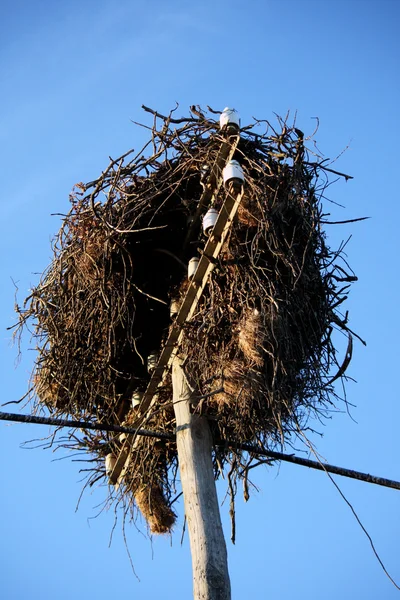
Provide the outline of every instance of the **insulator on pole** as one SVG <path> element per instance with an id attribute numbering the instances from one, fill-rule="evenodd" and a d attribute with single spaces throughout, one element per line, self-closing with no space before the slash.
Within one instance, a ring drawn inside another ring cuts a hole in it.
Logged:
<path id="1" fill-rule="evenodd" d="M 188 266 L 188 277 L 189 281 L 193 277 L 195 272 L 196 272 L 199 262 L 199 258 L 198 257 L 194 257 L 189 261 Z"/>
<path id="2" fill-rule="evenodd" d="M 133 410 L 134 409 L 136 409 L 140 404 L 143 396 L 143 392 L 136 391 L 132 396 L 131 402 Z"/>
<path id="3" fill-rule="evenodd" d="M 214 208 L 210 208 L 204 216 L 203 219 L 203 230 L 206 236 L 209 236 L 217 220 L 218 216 L 218 211 Z"/>
<path id="4" fill-rule="evenodd" d="M 240 118 L 238 112 L 232 108 L 226 107 L 223 111 L 220 116 L 220 127 L 222 130 L 225 129 L 239 131 L 240 129 Z"/>
<path id="5" fill-rule="evenodd" d="M 227 164 L 223 170 L 223 178 L 225 187 L 228 187 L 228 184 L 232 182 L 237 185 L 242 186 L 244 182 L 244 177 L 243 170 L 239 162 L 235 160 L 230 160 Z"/>

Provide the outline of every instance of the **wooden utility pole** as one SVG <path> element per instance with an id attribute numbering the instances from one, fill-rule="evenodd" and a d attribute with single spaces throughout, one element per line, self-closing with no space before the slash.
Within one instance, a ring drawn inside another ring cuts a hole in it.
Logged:
<path id="1" fill-rule="evenodd" d="M 222 527 L 212 462 L 212 439 L 208 423 L 205 417 L 192 413 L 190 409 L 194 399 L 192 390 L 185 375 L 181 359 L 177 355 L 172 362 L 173 401 L 176 420 L 176 434 L 181 482 L 184 499 L 184 505 L 189 534 L 192 559 L 194 600 L 231 600 L 231 594 L 227 560 L 227 551 Z"/>

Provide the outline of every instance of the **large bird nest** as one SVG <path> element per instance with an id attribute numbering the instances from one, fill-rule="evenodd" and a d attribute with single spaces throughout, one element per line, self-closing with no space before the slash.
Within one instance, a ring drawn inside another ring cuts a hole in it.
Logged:
<path id="1" fill-rule="evenodd" d="M 219 441 L 254 442 L 268 448 L 285 444 L 293 433 L 303 429 L 311 411 L 323 415 L 336 399 L 334 377 L 342 377 L 351 357 L 351 335 L 340 308 L 354 277 L 340 253 L 328 248 L 323 228 L 322 200 L 332 171 L 314 150 L 313 141 L 283 119 L 274 127 L 264 120 L 243 129 L 234 158 L 240 162 L 245 175 L 245 191 L 238 213 L 193 317 L 186 323 L 180 353 L 187 358 L 185 368 L 201 399 L 195 409 L 208 417 L 214 441 L 215 477 L 230 463 L 230 477 L 246 477 L 252 456 L 223 445 Z M 204 186 L 226 132 L 220 130 L 214 111 L 204 113 L 193 107 L 191 117 L 179 119 L 155 113 L 150 142 L 138 153 L 131 151 L 111 163 L 96 181 L 76 185 L 71 196 L 72 206 L 54 242 L 54 259 L 20 311 L 20 325 L 33 322 L 38 351 L 33 380 L 36 410 L 43 408 L 56 416 L 68 416 L 103 423 L 134 423 L 136 410 L 130 406 L 133 393 L 145 390 L 150 377 L 146 358 L 161 349 L 171 324 L 170 303 L 181 302 L 188 285 L 187 262 L 206 244 L 200 221 L 193 222 Z M 138 506 L 154 532 L 170 531 L 175 518 L 171 505 L 176 493 L 177 454 L 175 441 L 137 436 L 124 485 L 110 495 L 129 509 Z M 86 450 L 92 456 L 88 476 L 89 486 L 105 475 L 104 457 L 119 452 L 124 438 L 112 433 L 73 432 L 59 443 Z M 146 427 L 163 432 L 174 433 L 171 378 L 167 373 L 146 421 Z M 343 361 L 338 359 L 332 336 L 334 330 L 340 329 L 349 340 Z M 215 207 L 220 209 L 226 195 L 223 185 L 215 199 Z"/>

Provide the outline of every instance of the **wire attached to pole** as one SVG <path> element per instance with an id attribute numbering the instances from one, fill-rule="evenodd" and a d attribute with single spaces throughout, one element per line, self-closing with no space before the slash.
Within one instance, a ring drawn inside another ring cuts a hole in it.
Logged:
<path id="1" fill-rule="evenodd" d="M 398 490 L 400 490 L 400 481 L 396 481 L 346 468 L 319 462 L 297 456 L 264 449 L 249 443 L 239 443 L 227 440 L 221 440 L 219 441 L 214 441 L 214 446 L 221 446 L 248 452 L 250 454 L 267 457 L 275 461 L 282 461 L 362 481 Z M 116 433 L 123 433 L 168 440 L 175 440 L 175 434 L 169 433 L 138 428 L 132 428 L 109 424 L 47 417 L 40 417 L 32 415 L 23 415 L 15 413 L 10 413 L 0 412 L 0 420 L 31 424 L 47 425 L 59 427 L 105 431 Z"/>

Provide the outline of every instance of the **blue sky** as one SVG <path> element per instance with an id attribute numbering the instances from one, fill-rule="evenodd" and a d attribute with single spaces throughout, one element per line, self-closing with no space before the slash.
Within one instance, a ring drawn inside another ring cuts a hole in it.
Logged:
<path id="1" fill-rule="evenodd" d="M 350 146 L 335 167 L 354 176 L 354 181 L 332 185 L 330 197 L 347 208 L 326 205 L 335 219 L 371 216 L 370 221 L 328 229 L 329 240 L 333 246 L 353 234 L 347 248 L 349 261 L 359 278 L 347 303 L 352 326 L 368 343 L 367 349 L 357 343 L 349 374 L 357 381 L 346 388 L 356 424 L 345 414 L 337 414 L 321 428 L 324 437 L 312 439 L 328 462 L 400 480 L 398 453 L 399 394 L 397 381 L 400 328 L 398 318 L 399 196 L 398 192 L 399 26 L 400 4 L 395 0 L 298 0 L 231 2 L 88 1 L 59 3 L 4 0 L 0 25 L 0 142 L 2 235 L 0 241 L 2 401 L 15 400 L 25 392 L 34 353 L 26 351 L 18 368 L 7 328 L 14 320 L 14 278 L 23 297 L 51 259 L 50 240 L 59 228 L 60 220 L 50 214 L 68 211 L 68 194 L 74 182 L 94 180 L 113 157 L 143 143 L 145 132 L 134 127 L 130 119 L 150 123 L 140 107 L 142 103 L 167 112 L 178 100 L 183 115 L 193 103 L 221 109 L 228 104 L 237 107 L 245 124 L 254 116 L 269 119 L 290 109 L 305 132 L 313 131 L 316 116 L 320 117 L 319 146 L 331 159 Z M 79 512 L 74 512 L 80 491 L 79 463 L 61 460 L 50 451 L 20 449 L 22 441 L 48 435 L 49 428 L 0 423 L 3 489 L 0 499 L 1 573 L 0 596 L 7 600 L 95 597 L 100 600 L 116 593 L 146 600 L 162 594 L 164 600 L 189 598 L 191 594 L 191 567 L 187 535 L 181 545 L 182 518 L 173 537 L 149 540 L 141 522 L 127 528 L 127 541 L 140 582 L 133 575 L 118 525 L 110 549 L 108 543 L 114 520 L 113 510 L 95 516 L 107 490 L 100 488 L 83 498 Z M 384 575 L 353 516 L 325 475 L 282 463 L 280 468 L 260 469 L 254 478 L 259 490 L 246 505 L 238 500 L 236 547 L 227 542 L 233 597 L 254 598 L 394 598 L 399 594 Z M 357 511 L 390 573 L 399 581 L 399 492 L 336 478 Z M 228 527 L 228 506 L 222 505 L 222 515 Z"/>

